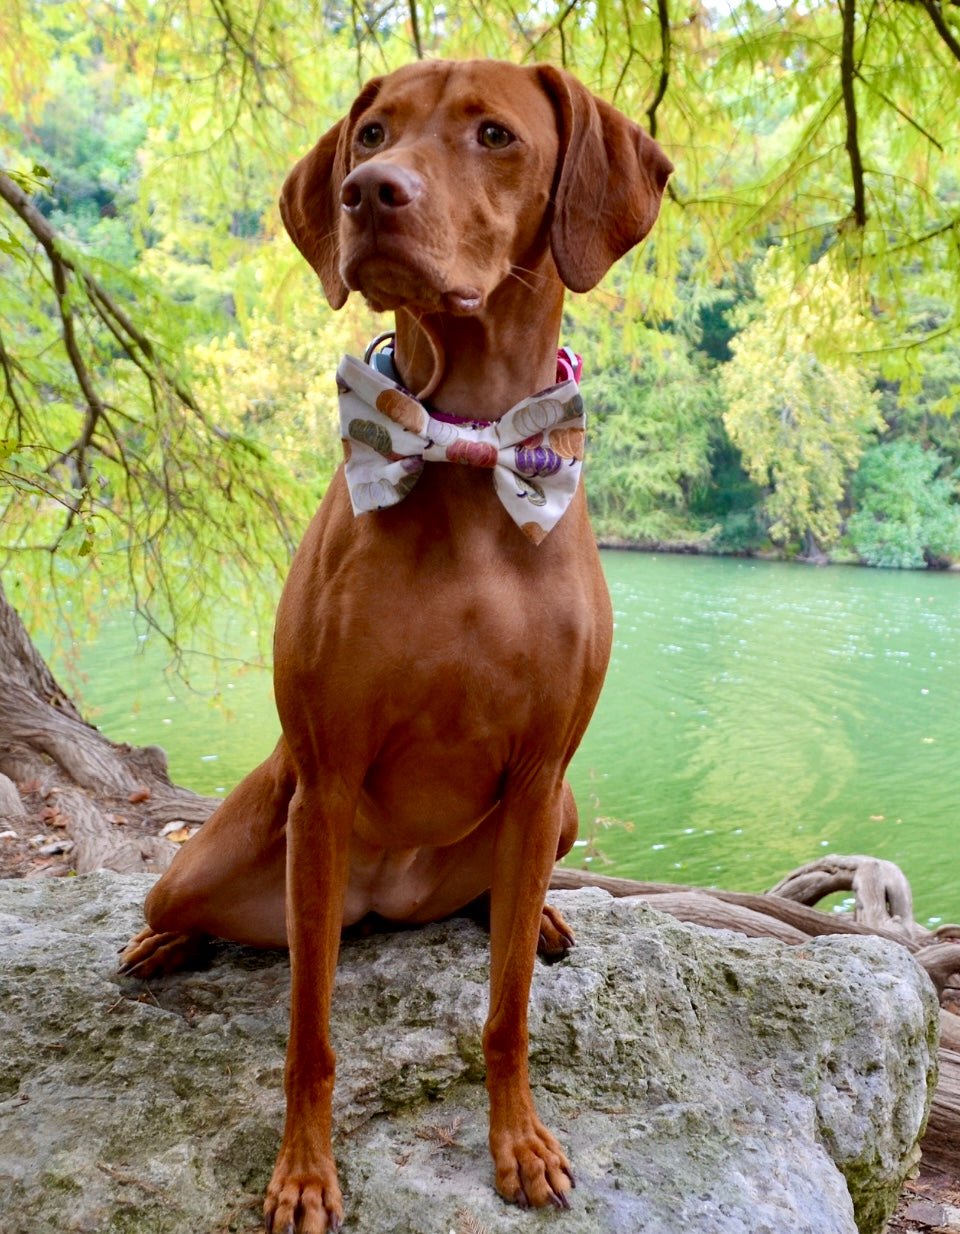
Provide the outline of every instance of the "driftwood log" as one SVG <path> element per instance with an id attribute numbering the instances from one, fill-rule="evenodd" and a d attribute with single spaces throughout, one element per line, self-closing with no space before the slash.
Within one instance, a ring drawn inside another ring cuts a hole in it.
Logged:
<path id="1" fill-rule="evenodd" d="M 772 937 L 794 945 L 815 936 L 843 933 L 875 934 L 896 941 L 908 949 L 931 977 L 941 1001 L 941 1038 L 939 1054 L 939 1078 L 922 1147 L 924 1163 L 955 1175 L 960 1168 L 960 1013 L 960 924 L 943 925 L 932 931 L 914 921 L 910 884 L 897 865 L 870 856 L 826 856 L 794 871 L 765 894 L 749 894 L 635 881 L 557 867 L 550 882 L 553 889 L 598 887 L 617 897 L 639 896 L 652 906 L 677 918 L 711 928 L 729 929 L 754 937 Z M 826 913 L 813 907 L 825 897 L 839 891 L 853 891 L 856 905 L 852 914 Z"/>

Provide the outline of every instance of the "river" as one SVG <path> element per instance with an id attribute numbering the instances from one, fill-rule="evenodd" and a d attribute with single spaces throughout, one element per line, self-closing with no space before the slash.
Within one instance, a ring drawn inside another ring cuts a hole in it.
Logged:
<path id="1" fill-rule="evenodd" d="M 604 694 L 569 774 L 580 806 L 581 836 L 573 861 L 607 873 L 749 891 L 763 890 L 795 867 L 830 852 L 872 854 L 898 863 L 912 883 L 919 921 L 960 920 L 960 884 L 954 859 L 960 777 L 960 578 L 953 574 L 887 571 L 610 551 L 602 555 L 617 618 L 615 648 Z M 278 732 L 267 672 L 253 669 L 223 677 L 217 703 L 211 703 L 212 679 L 192 678 L 193 690 L 163 676 L 165 652 L 123 615 L 102 622 L 96 644 L 76 650 L 85 704 L 111 738 L 166 747 L 174 779 L 204 792 L 223 794 L 271 749 Z"/>

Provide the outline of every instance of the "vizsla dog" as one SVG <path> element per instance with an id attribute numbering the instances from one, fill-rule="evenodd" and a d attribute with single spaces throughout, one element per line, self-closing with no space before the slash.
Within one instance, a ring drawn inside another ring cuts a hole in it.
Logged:
<path id="1" fill-rule="evenodd" d="M 264 1208 L 267 1230 L 316 1234 L 340 1228 L 343 1210 L 330 1141 L 334 1061 L 328 1025 L 341 928 L 370 914 L 404 924 L 437 921 L 489 892 L 491 969 L 489 1012 L 483 1037 L 497 1190 L 520 1205 L 567 1207 L 573 1177 L 561 1147 L 535 1114 L 527 1073 L 527 1004 L 536 951 L 562 952 L 573 940 L 560 915 L 543 904 L 553 864 L 574 842 L 578 815 L 564 774 L 597 701 L 611 645 L 611 609 L 578 478 L 583 435 L 574 357 L 557 351 L 564 289 L 587 290 L 653 226 L 672 165 L 651 137 L 563 71 L 487 61 L 411 65 L 367 84 L 345 117 L 293 169 L 282 191 L 282 218 L 335 310 L 356 290 L 374 309 L 396 313 L 394 349 L 340 365 L 346 465 L 337 472 L 294 560 L 280 603 L 275 632 L 275 693 L 284 735 L 272 755 L 234 790 L 148 894 L 145 929 L 125 950 L 123 970 L 143 977 L 177 968 L 204 934 L 290 950 L 292 981 L 285 1132 Z"/>

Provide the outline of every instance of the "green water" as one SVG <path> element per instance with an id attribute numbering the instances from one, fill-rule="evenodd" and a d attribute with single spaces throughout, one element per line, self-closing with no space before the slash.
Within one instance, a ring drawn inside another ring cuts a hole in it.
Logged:
<path id="1" fill-rule="evenodd" d="M 960 882 L 955 861 L 960 770 L 960 577 L 950 574 L 887 571 L 610 552 L 603 555 L 616 613 L 616 645 L 601 703 L 570 773 L 581 811 L 581 836 L 596 841 L 591 868 L 647 879 L 762 891 L 791 869 L 828 852 L 867 853 L 895 861 L 911 880 L 919 919 L 960 920 Z M 103 625 L 97 645 L 80 653 L 80 666 L 89 678 L 83 694 L 101 727 L 114 739 L 166 747 L 173 778 L 206 793 L 224 793 L 270 750 L 278 733 L 268 673 L 256 670 L 222 678 L 218 704 L 163 678 L 164 651 L 135 634 L 129 619 L 118 617 Z M 578 865 L 594 851 L 582 841 L 573 855 Z M 244 631 L 236 650 L 247 650 Z"/>

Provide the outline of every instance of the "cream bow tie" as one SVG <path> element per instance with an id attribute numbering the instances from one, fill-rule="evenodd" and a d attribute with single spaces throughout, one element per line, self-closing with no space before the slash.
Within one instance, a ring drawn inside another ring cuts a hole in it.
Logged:
<path id="1" fill-rule="evenodd" d="M 344 356 L 337 373 L 346 478 L 355 515 L 396 504 L 409 494 L 427 462 L 462 463 L 492 470 L 494 488 L 510 516 L 533 542 L 538 545 L 561 517 L 577 490 L 583 455 L 585 419 L 574 370 L 564 351 L 559 354 L 559 373 L 565 380 L 520 402 L 497 421 L 455 421 L 432 417 L 425 407 L 389 377 L 353 356 Z"/>

